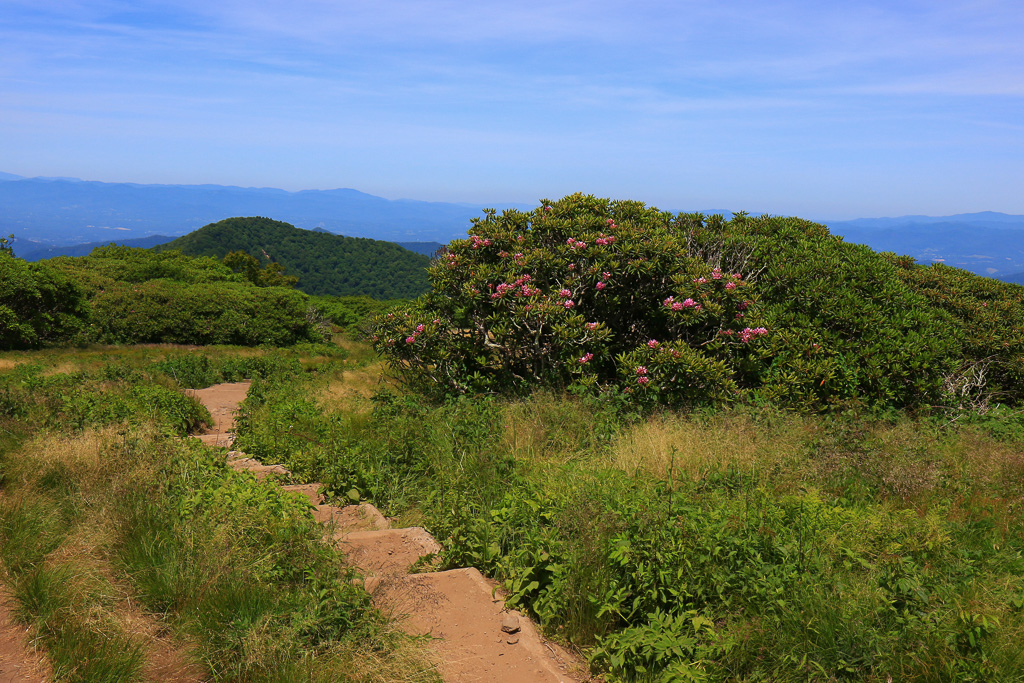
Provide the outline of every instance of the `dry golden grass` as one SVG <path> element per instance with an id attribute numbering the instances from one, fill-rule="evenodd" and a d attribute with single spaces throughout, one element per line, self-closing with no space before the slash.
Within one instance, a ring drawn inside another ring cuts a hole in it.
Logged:
<path id="1" fill-rule="evenodd" d="M 10 370 L 14 368 L 21 363 L 26 361 L 21 361 L 9 358 L 0 358 L 0 371 Z"/>
<path id="2" fill-rule="evenodd" d="M 660 478 L 687 476 L 697 480 L 709 472 L 721 472 L 731 467 L 748 473 L 797 458 L 806 436 L 797 423 L 786 424 L 785 428 L 769 430 L 754 424 L 748 416 L 731 414 L 704 422 L 684 416 L 666 415 L 638 423 L 617 437 L 611 445 L 609 464 L 628 473 L 642 472 Z"/>
<path id="3" fill-rule="evenodd" d="M 327 383 L 317 396 L 317 403 L 326 411 L 342 411 L 360 413 L 370 412 L 373 406 L 369 400 L 375 392 L 385 387 L 395 389 L 383 373 L 383 365 L 380 361 L 337 373 Z"/>

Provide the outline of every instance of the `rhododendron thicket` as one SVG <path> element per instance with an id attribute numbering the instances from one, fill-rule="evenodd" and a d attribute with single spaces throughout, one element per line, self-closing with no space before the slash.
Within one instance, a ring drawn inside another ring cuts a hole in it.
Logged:
<path id="1" fill-rule="evenodd" d="M 952 310 L 928 283 L 931 268 L 842 241 L 823 226 L 796 218 L 670 214 L 634 201 L 614 201 L 576 194 L 554 202 L 545 200 L 533 212 L 491 211 L 475 221 L 467 239 L 453 241 L 428 270 L 432 290 L 411 306 L 375 320 L 374 346 L 405 379 L 441 394 L 501 393 L 538 387 L 612 393 L 669 405 L 745 398 L 813 409 L 851 399 L 887 406 L 988 404 L 991 400 L 1017 400 L 1024 313 L 1019 289 L 1011 285 L 966 287 L 958 295 L 969 302 Z M 980 345 L 976 320 L 991 318 L 999 310 L 1003 326 L 987 326 Z M 986 280 L 958 270 L 960 279 Z"/>

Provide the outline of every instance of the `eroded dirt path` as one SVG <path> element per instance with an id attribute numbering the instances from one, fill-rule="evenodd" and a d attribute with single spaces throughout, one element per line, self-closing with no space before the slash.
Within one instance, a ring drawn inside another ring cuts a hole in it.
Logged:
<path id="1" fill-rule="evenodd" d="M 282 487 L 310 500 L 316 519 L 325 525 L 325 535 L 340 546 L 348 558 L 365 575 L 365 586 L 377 607 L 392 615 L 407 633 L 431 635 L 439 673 L 450 683 L 573 683 L 586 678 L 584 664 L 568 652 L 544 640 L 533 623 L 517 611 L 504 609 L 504 600 L 496 585 L 474 568 L 425 573 L 409 574 L 410 567 L 424 556 L 435 554 L 442 549 L 427 530 L 417 527 L 392 529 L 388 520 L 370 503 L 341 507 L 324 504 L 319 483 Z M 248 390 L 249 382 L 218 385 L 194 392 L 214 417 L 215 425 L 199 438 L 211 445 L 231 448 L 233 415 Z M 238 451 L 228 450 L 228 462 L 232 467 L 252 471 L 257 478 L 289 472 L 280 464 L 259 462 Z"/>

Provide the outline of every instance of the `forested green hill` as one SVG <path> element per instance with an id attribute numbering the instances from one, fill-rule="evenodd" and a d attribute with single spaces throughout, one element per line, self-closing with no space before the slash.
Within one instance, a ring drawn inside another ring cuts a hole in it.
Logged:
<path id="1" fill-rule="evenodd" d="M 298 289 L 312 295 L 367 295 L 377 299 L 405 298 L 418 296 L 428 289 L 426 273 L 430 258 L 402 248 L 391 242 L 341 236 L 317 231 L 303 230 L 286 223 L 262 217 L 237 217 L 219 221 L 165 244 L 153 248 L 157 251 L 179 250 L 186 255 L 223 257 L 231 251 L 245 251 L 265 264 L 271 261 L 281 264 L 289 274 L 299 277 Z"/>

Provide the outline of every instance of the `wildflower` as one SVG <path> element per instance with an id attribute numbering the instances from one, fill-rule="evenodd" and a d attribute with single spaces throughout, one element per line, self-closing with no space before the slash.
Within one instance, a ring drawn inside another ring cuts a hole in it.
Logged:
<path id="1" fill-rule="evenodd" d="M 571 296 L 571 291 L 567 289 L 561 289 L 559 293 L 560 297 L 567 298 Z"/>
<path id="2" fill-rule="evenodd" d="M 674 301 L 674 296 L 670 296 L 664 300 L 662 304 L 667 307 L 673 306 L 672 305 Z"/>
<path id="3" fill-rule="evenodd" d="M 737 286 L 735 282 L 730 282 L 725 285 L 725 289 L 728 290 L 732 290 L 736 289 Z"/>
<path id="4" fill-rule="evenodd" d="M 646 367 L 647 366 L 637 366 L 635 370 L 636 374 L 642 376 L 646 375 L 648 371 Z"/>
<path id="5" fill-rule="evenodd" d="M 571 300 L 566 300 L 563 305 L 565 309 L 570 309 L 574 307 L 574 302 L 570 299 Z"/>
<path id="6" fill-rule="evenodd" d="M 691 308 L 695 306 L 696 302 L 691 298 L 687 298 L 682 302 L 682 306 L 686 308 Z"/>
<path id="7" fill-rule="evenodd" d="M 610 279 L 612 273 L 605 271 L 601 273 L 604 280 Z"/>
<path id="8" fill-rule="evenodd" d="M 602 290 L 607 286 L 605 282 L 598 282 L 596 285 L 596 289 L 600 291 L 601 290 Z"/>
<path id="9" fill-rule="evenodd" d="M 589 322 L 591 323 L 586 323 L 587 330 L 594 331 L 598 328 L 599 323 L 595 322 Z"/>
<path id="10" fill-rule="evenodd" d="M 637 383 L 642 386 L 646 386 L 649 382 L 649 378 L 645 376 L 642 376 L 637 379 Z"/>
<path id="11" fill-rule="evenodd" d="M 583 355 L 578 361 L 581 365 L 586 363 L 590 361 L 593 357 L 592 353 L 589 352 Z"/>
<path id="12" fill-rule="evenodd" d="M 658 341 L 654 339 L 650 339 L 647 343 L 647 346 L 652 349 L 656 349 L 659 345 Z"/>
<path id="13" fill-rule="evenodd" d="M 671 307 L 673 311 L 679 311 L 683 309 L 683 304 L 679 302 L 674 302 Z"/>
<path id="14" fill-rule="evenodd" d="M 419 324 L 416 328 L 416 332 L 421 333 L 425 330 L 425 325 L 423 324 Z"/>
<path id="15" fill-rule="evenodd" d="M 415 342 L 416 341 L 415 337 L 411 336 L 410 336 L 405 339 L 407 344 L 411 344 Z"/>

